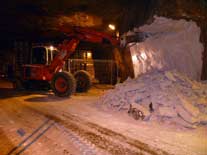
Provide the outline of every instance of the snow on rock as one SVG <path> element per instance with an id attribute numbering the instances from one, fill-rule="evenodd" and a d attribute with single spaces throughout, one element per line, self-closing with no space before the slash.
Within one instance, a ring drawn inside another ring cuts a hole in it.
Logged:
<path id="1" fill-rule="evenodd" d="M 183 19 L 181 20 L 177 20 L 169 19 L 164 17 L 160 17 L 154 16 L 155 19 L 153 23 L 149 25 L 145 25 L 141 27 L 134 29 L 134 32 L 142 32 L 147 38 L 143 42 L 133 43 L 129 43 L 128 46 L 130 50 L 132 56 L 132 60 L 133 64 L 135 77 L 139 76 L 141 74 L 145 73 L 154 69 L 164 70 L 168 69 L 169 70 L 175 69 L 180 72 L 188 76 L 193 79 L 200 80 L 202 67 L 202 58 L 203 46 L 200 42 L 200 29 L 195 22 L 191 21 L 187 21 Z"/>
<path id="2" fill-rule="evenodd" d="M 170 71 L 162 71 L 154 70 L 154 71 L 144 74 L 134 79 L 128 78 L 125 82 L 121 84 L 117 84 L 113 90 L 110 90 L 103 95 L 99 101 L 100 104 L 109 108 L 113 110 L 126 112 L 129 108 L 130 103 L 133 108 L 139 109 L 143 112 L 145 116 L 144 121 L 152 121 L 165 122 L 182 125 L 186 127 L 193 127 L 199 125 L 207 125 L 207 84 L 200 83 L 192 80 L 174 70 Z M 150 103 L 152 103 L 152 107 L 154 111 L 150 111 Z"/>

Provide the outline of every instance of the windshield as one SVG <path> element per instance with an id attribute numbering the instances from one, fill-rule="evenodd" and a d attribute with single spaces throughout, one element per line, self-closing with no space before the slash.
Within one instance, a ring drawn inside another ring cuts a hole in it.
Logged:
<path id="1" fill-rule="evenodd" d="M 31 54 L 32 58 L 31 61 L 32 59 L 31 63 L 34 64 L 46 64 L 46 49 L 43 47 L 36 47 L 32 49 L 32 53 Z"/>

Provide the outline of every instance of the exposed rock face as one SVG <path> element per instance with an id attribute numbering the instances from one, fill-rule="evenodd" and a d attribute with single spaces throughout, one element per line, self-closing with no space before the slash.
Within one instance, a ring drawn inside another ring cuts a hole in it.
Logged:
<path id="1" fill-rule="evenodd" d="M 90 0 L 66 0 L 56 1 L 52 0 L 40 1 L 34 1 L 30 0 L 26 1 L 8 0 L 1 3 L 0 18 L 1 19 L 0 30 L 2 36 L 1 40 L 6 39 L 16 39 L 23 36 L 26 38 L 37 38 L 41 35 L 45 35 L 51 37 L 49 30 L 53 30 L 58 31 L 58 27 L 62 22 L 67 26 L 70 24 L 85 26 L 94 26 L 98 29 L 104 30 L 109 22 L 113 22 L 116 24 L 121 33 L 122 33 L 151 21 L 154 14 L 161 16 L 177 19 L 185 18 L 186 19 L 191 19 L 197 23 L 202 29 L 201 35 L 201 39 L 205 47 L 205 50 L 203 54 L 203 64 L 202 79 L 207 79 L 207 29 L 206 31 L 207 23 L 207 4 L 206 0 L 138 0 L 115 0 L 111 1 L 99 0 L 94 1 Z M 95 14 L 97 17 L 92 18 Z M 78 20 L 80 17 L 81 21 Z"/>

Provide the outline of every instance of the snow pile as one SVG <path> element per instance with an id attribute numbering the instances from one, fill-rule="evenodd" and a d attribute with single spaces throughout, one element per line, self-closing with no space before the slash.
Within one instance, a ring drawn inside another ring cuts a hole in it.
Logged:
<path id="1" fill-rule="evenodd" d="M 121 110 L 128 111 L 130 104 L 135 108 L 139 109 L 143 112 L 145 116 L 144 121 L 155 121 L 168 123 L 173 124 L 179 124 L 183 126 L 190 127 L 207 124 L 207 84 L 204 84 L 191 80 L 185 76 L 175 71 L 154 71 L 149 73 L 141 75 L 140 77 L 133 79 L 127 79 L 124 83 L 116 85 L 114 89 L 106 93 L 101 97 L 100 104 L 106 106 L 111 109 L 119 111 Z M 153 107 L 154 112 L 150 112 L 149 106 L 151 102 Z"/>
<path id="2" fill-rule="evenodd" d="M 133 33 L 137 34 L 141 32 L 147 37 L 143 42 L 135 43 L 129 43 L 128 46 L 130 49 L 134 70 L 135 77 L 141 74 L 145 73 L 154 69 L 164 70 L 168 69 L 169 70 L 175 69 L 180 72 L 188 76 L 193 79 L 199 80 L 201 76 L 202 64 L 202 58 L 203 46 L 200 42 L 200 29 L 195 22 L 191 21 L 181 20 L 176 20 L 160 17 L 155 16 L 155 19 L 153 23 L 149 25 L 145 25 L 139 28 L 134 29 Z M 129 35 L 131 35 L 132 31 Z"/>

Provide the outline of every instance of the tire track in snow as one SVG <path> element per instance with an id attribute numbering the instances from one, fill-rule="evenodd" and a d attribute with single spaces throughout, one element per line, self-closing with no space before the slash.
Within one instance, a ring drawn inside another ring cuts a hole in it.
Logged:
<path id="1" fill-rule="evenodd" d="M 78 133 L 73 129 L 77 129 L 79 127 L 77 126 L 72 124 L 70 128 L 67 128 L 61 124 L 61 122 L 59 118 L 55 117 L 52 115 L 45 114 L 45 112 L 42 112 L 38 110 L 24 105 L 24 109 L 28 111 L 33 112 L 41 116 L 43 116 L 50 121 L 53 121 L 55 126 L 60 130 L 58 131 L 62 133 L 60 134 L 65 136 L 63 137 L 65 138 L 73 144 L 73 146 L 77 146 L 76 147 L 81 153 L 81 155 L 107 155 L 104 151 L 104 154 L 101 150 L 97 150 L 94 145 L 82 137 L 81 138 L 80 134 L 76 134 Z M 50 135 L 46 135 L 48 136 L 49 139 L 50 137 Z"/>
<path id="2" fill-rule="evenodd" d="M 62 131 L 62 134 L 65 134 L 65 138 L 68 138 L 66 139 L 70 141 L 76 146 L 78 146 L 78 148 L 80 151 L 81 153 L 82 151 L 82 155 L 95 155 L 97 154 L 96 150 L 91 147 L 92 146 L 82 140 L 81 137 L 80 137 L 73 132 L 63 126 L 58 123 L 55 124 L 57 128 L 61 131 Z"/>
<path id="3" fill-rule="evenodd" d="M 97 134 L 96 135 L 118 144 L 123 147 L 126 146 L 132 151 L 133 149 L 136 153 L 135 154 L 138 152 L 139 152 L 138 154 L 144 154 L 159 155 L 170 155 L 169 153 L 160 149 L 156 148 L 152 148 L 147 144 L 135 139 L 128 137 L 125 136 L 119 133 L 113 131 L 109 129 L 102 127 L 98 125 L 97 124 L 82 120 L 81 119 L 69 114 L 68 114 L 64 116 L 69 118 L 67 119 L 74 119 L 74 121 L 79 121 L 81 125 L 84 124 L 84 125 L 89 127 L 92 130 L 96 130 L 93 132 Z M 116 154 L 117 152 L 113 153 Z M 70 116 L 67 116 L 68 115 Z"/>
<path id="4" fill-rule="evenodd" d="M 73 132 L 76 136 L 76 138 L 71 138 L 78 140 L 77 142 L 80 146 L 80 147 L 84 145 L 83 150 L 85 146 L 91 146 L 91 149 L 92 148 L 96 147 L 97 148 L 93 150 L 98 154 L 103 154 L 103 151 L 105 151 L 105 154 L 110 153 L 108 154 L 117 155 L 117 154 L 130 155 L 170 155 L 169 153 L 160 149 L 155 148 L 151 148 L 149 145 L 137 140 L 125 136 L 121 134 L 108 129 L 102 127 L 98 125 L 84 120 L 76 116 L 72 115 L 68 113 L 66 114 L 62 114 L 62 116 L 58 117 L 53 114 L 51 114 L 48 112 L 42 111 L 29 107 L 27 108 L 29 108 L 44 116 L 53 120 L 60 125 L 72 133 L 68 134 L 69 138 Z M 65 117 L 66 119 L 61 118 L 61 117 Z M 83 139 L 82 141 L 79 139 Z"/>

